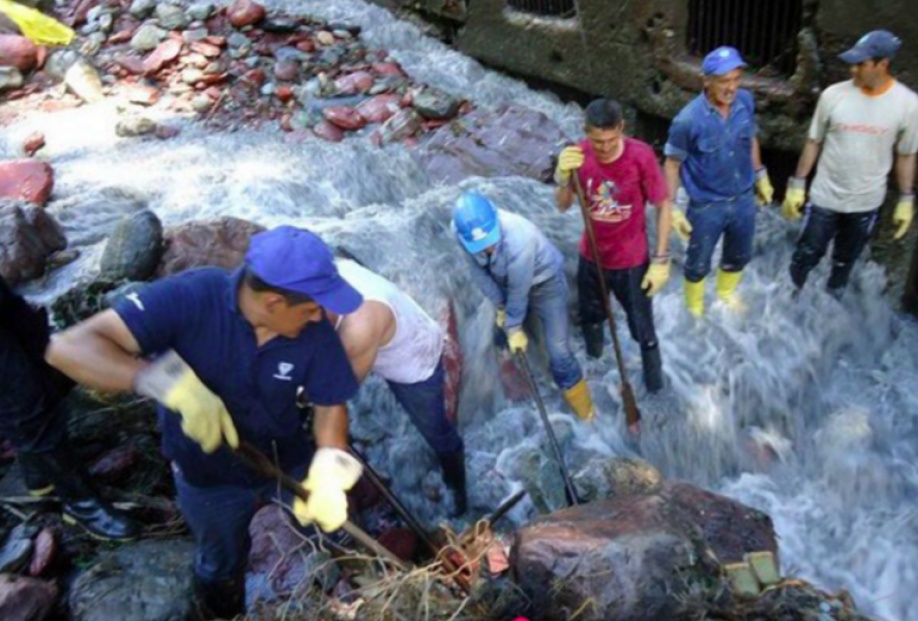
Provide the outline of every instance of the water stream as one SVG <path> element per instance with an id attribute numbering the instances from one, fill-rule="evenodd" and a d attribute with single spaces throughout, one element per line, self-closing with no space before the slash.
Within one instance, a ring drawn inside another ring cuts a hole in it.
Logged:
<path id="1" fill-rule="evenodd" d="M 659 396 L 646 396 L 641 384 L 639 350 L 626 336 L 624 355 L 646 422 L 639 452 L 668 477 L 689 480 L 768 512 L 779 535 L 784 573 L 803 577 L 829 590 L 848 589 L 862 609 L 892 621 L 918 620 L 918 604 L 910 593 L 918 583 L 918 393 L 918 324 L 892 311 L 883 296 L 884 270 L 870 261 L 857 266 L 849 293 L 839 302 L 820 289 L 827 275 L 824 264 L 812 274 L 812 286 L 793 301 L 786 271 L 796 230 L 771 211 L 761 213 L 754 258 L 741 287 L 749 311 L 738 317 L 711 303 L 705 320 L 691 321 L 682 306 L 678 261 L 671 281 L 654 303 L 668 386 Z M 360 135 L 336 144 L 313 140 L 297 144 L 276 130 L 213 133 L 179 119 L 167 119 L 184 127 L 178 138 L 162 142 L 118 138 L 106 103 L 58 113 L 35 113 L 0 134 L 0 156 L 12 156 L 24 136 L 36 129 L 45 133 L 56 175 L 55 198 L 48 208 L 64 224 L 72 244 L 84 251 L 80 260 L 23 289 L 36 301 L 47 301 L 95 271 L 104 235 L 128 204 L 144 202 L 168 225 L 230 214 L 269 226 L 284 223 L 310 227 L 406 289 L 435 316 L 452 300 L 457 309 L 466 364 L 459 420 L 468 450 L 471 503 L 477 513 L 490 510 L 532 476 L 532 458 L 548 451 L 534 406 L 508 403 L 500 394 L 490 342 L 491 308 L 470 284 L 458 245 L 448 232 L 449 208 L 462 189 L 477 187 L 507 209 L 523 213 L 539 224 L 565 253 L 573 277 L 579 225 L 577 214 L 562 215 L 553 210 L 552 189 L 529 179 L 466 180 L 458 186 L 432 186 L 401 144 L 378 149 Z M 389 49 L 411 76 L 488 107 L 512 100 L 544 112 L 574 137 L 581 123 L 580 110 L 498 74 L 420 34 L 416 28 L 357 0 L 275 0 L 267 5 L 362 25 L 368 45 Z M 433 457 L 381 381 L 370 379 L 352 406 L 355 436 L 376 443 L 369 456 L 383 473 L 396 473 L 395 490 L 423 520 L 434 523 L 443 517 L 424 492 L 441 485 Z M 589 362 L 576 332 L 576 352 L 585 368 L 600 414 L 592 427 L 574 422 L 542 370 L 539 381 L 574 471 L 595 456 L 633 455 L 625 438 L 612 356 Z M 524 523 L 536 510 L 526 501 L 510 514 L 511 523 Z"/>

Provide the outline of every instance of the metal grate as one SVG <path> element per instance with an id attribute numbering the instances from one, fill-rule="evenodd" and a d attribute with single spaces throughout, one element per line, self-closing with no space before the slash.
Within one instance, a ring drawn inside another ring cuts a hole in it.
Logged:
<path id="1" fill-rule="evenodd" d="M 576 0 L 507 0 L 507 6 L 515 10 L 536 15 L 563 18 L 569 18 L 576 15 Z"/>
<path id="2" fill-rule="evenodd" d="M 729 45 L 737 48 L 751 67 L 758 68 L 770 67 L 786 75 L 793 74 L 796 62 L 796 36 L 801 26 L 803 0 L 689 0 L 689 18 L 687 38 L 687 46 L 693 55 L 702 56 L 721 45 Z"/>

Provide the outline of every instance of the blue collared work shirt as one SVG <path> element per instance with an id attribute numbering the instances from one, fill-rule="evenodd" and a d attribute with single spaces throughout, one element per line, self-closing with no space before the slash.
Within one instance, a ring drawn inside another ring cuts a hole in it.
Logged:
<path id="1" fill-rule="evenodd" d="M 271 458 L 278 456 L 280 466 L 288 471 L 307 462 L 313 450 L 312 441 L 304 429 L 296 400 L 298 387 L 302 387 L 312 403 L 327 406 L 343 404 L 357 392 L 358 385 L 339 338 L 328 320 L 308 324 L 295 339 L 279 335 L 258 348 L 255 331 L 238 308 L 237 294 L 242 280 L 242 269 L 232 273 L 215 267 L 188 271 L 154 283 L 116 303 L 114 309 L 129 328 L 144 355 L 156 355 L 173 348 L 192 368 L 202 382 L 223 400 L 241 438 L 253 444 Z M 265 481 L 225 445 L 209 456 L 180 430 L 181 416 L 160 406 L 159 416 L 163 434 L 163 453 L 177 464 L 188 482 L 200 486 L 226 484 L 254 487 Z"/>
<path id="2" fill-rule="evenodd" d="M 680 176 L 689 198 L 696 203 L 709 203 L 732 199 L 750 192 L 756 177 L 751 153 L 752 141 L 757 132 L 753 96 L 748 90 L 739 89 L 728 116 L 724 118 L 703 93 L 683 108 L 672 122 L 664 152 L 666 156 L 682 161 Z"/>

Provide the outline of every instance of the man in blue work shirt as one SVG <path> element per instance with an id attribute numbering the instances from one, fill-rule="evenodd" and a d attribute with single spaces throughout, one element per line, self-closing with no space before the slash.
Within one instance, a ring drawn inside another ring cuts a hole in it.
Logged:
<path id="1" fill-rule="evenodd" d="M 194 576 L 198 602 L 205 616 L 228 618 L 245 613 L 245 573 L 250 545 L 248 525 L 256 510 L 276 492 L 276 483 L 257 473 L 233 454 L 240 437 L 275 459 L 284 471 L 298 478 L 310 467 L 304 486 L 311 492 L 309 502 L 294 501 L 294 515 L 303 525 L 314 521 L 326 531 L 337 530 L 347 518 L 346 492 L 362 473 L 358 462 L 346 452 L 348 423 L 345 403 L 359 388 L 341 343 L 324 314 L 324 307 L 341 314 L 353 312 L 362 302 L 361 295 L 339 276 L 328 247 L 313 233 L 285 225 L 253 236 L 243 267 L 231 273 L 214 267 L 192 270 L 155 283 L 53 339 L 47 361 L 80 383 L 110 392 L 132 390 L 159 400 L 164 454 L 171 460 L 180 507 L 195 538 Z M 314 442 L 306 435 L 296 403 L 300 391 L 315 405 Z"/>
<path id="2" fill-rule="evenodd" d="M 505 331 L 511 352 L 518 355 L 525 353 L 529 341 L 522 325 L 529 312 L 535 313 L 542 325 L 551 373 L 570 407 L 581 420 L 590 421 L 595 413 L 589 389 L 570 345 L 568 310 L 568 289 L 563 267 L 563 257 L 538 228 L 522 216 L 496 209 L 488 198 L 478 192 L 464 192 L 453 208 L 453 226 L 460 243 L 468 254 L 473 281 L 496 307 L 496 328 Z"/>
<path id="3" fill-rule="evenodd" d="M 704 280 L 710 270 L 711 259 L 718 240 L 724 238 L 722 257 L 716 280 L 717 295 L 728 307 L 739 309 L 742 305 L 735 293 L 741 279 L 742 271 L 751 258 L 756 214 L 756 198 L 761 205 L 771 204 L 773 191 L 767 172 L 761 163 L 752 93 L 739 88 L 740 77 L 745 63 L 737 50 L 731 47 L 720 47 L 708 54 L 702 64 L 704 91 L 681 110 L 672 123 L 664 152 L 666 157 L 664 169 L 671 200 L 674 200 L 681 181 L 690 200 L 686 215 L 679 211 L 673 213 L 673 225 L 680 237 L 689 242 L 684 270 L 686 307 L 693 316 L 700 317 L 704 311 Z"/>

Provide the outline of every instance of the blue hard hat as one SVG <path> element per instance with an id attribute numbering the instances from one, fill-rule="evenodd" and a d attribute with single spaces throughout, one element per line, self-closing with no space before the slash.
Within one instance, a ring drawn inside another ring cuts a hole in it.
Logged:
<path id="1" fill-rule="evenodd" d="M 482 251 L 500 241 L 501 237 L 500 227 L 497 210 L 488 198 L 476 192 L 469 191 L 463 193 L 457 201 L 453 209 L 453 222 L 454 228 L 461 243 L 468 252 L 474 254 Z"/>

